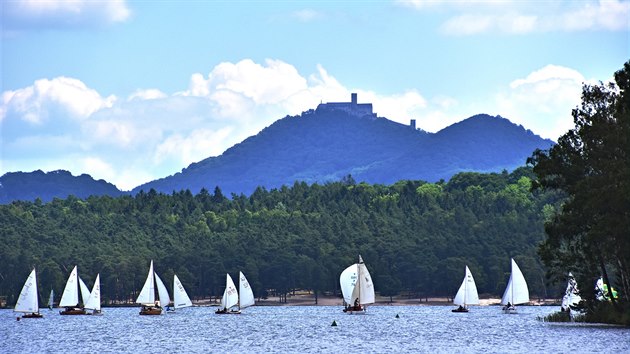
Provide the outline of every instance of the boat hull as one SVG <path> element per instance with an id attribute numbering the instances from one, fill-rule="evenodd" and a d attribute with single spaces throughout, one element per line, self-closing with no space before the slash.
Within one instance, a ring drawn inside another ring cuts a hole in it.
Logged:
<path id="1" fill-rule="evenodd" d="M 360 305 L 355 305 L 357 306 L 349 306 L 343 309 L 343 312 L 350 314 L 365 314 L 366 312 L 366 308 Z"/>
<path id="2" fill-rule="evenodd" d="M 39 313 L 29 313 L 31 314 L 26 314 L 20 317 L 23 318 L 43 318 L 43 315 Z"/>
<path id="3" fill-rule="evenodd" d="M 86 311 L 84 309 L 80 308 L 66 308 L 66 309 L 59 312 L 61 316 L 62 315 L 86 315 Z"/>
<path id="4" fill-rule="evenodd" d="M 139 313 L 141 315 L 161 315 L 162 313 L 162 308 L 160 307 L 142 307 L 142 308 Z"/>
<path id="5" fill-rule="evenodd" d="M 452 309 L 452 312 L 457 313 L 468 313 L 469 311 L 468 309 L 464 308 L 459 308 L 455 309 Z"/>
<path id="6" fill-rule="evenodd" d="M 219 315 L 228 314 L 241 314 L 241 311 L 239 310 L 222 310 L 220 309 L 215 311 L 215 314 L 221 314 Z"/>
<path id="7" fill-rule="evenodd" d="M 516 314 L 517 312 L 516 307 L 512 306 L 508 307 L 506 306 L 505 308 L 504 306 L 502 310 L 504 314 Z"/>

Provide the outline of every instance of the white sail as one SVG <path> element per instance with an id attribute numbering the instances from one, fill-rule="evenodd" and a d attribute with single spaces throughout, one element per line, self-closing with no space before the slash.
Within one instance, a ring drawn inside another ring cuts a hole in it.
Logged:
<path id="1" fill-rule="evenodd" d="M 353 264 L 345 269 L 340 276 L 340 285 L 343 297 L 346 304 L 352 304 L 353 302 L 352 295 L 356 285 L 358 269 L 357 264 Z"/>
<path id="2" fill-rule="evenodd" d="M 167 306 L 170 302 L 170 297 L 169 295 L 166 287 L 160 278 L 157 273 L 154 272 L 156 284 L 157 286 L 159 299 L 162 306 Z"/>
<path id="3" fill-rule="evenodd" d="M 61 298 L 59 305 L 59 307 L 76 307 L 79 303 L 79 298 L 78 277 L 77 266 L 75 266 L 72 271 L 68 279 Z"/>
<path id="4" fill-rule="evenodd" d="M 84 305 L 86 303 L 90 296 L 90 291 L 89 289 L 84 282 L 79 276 L 78 278 L 79 282 L 79 286 L 81 294 L 81 298 Z"/>
<path id="5" fill-rule="evenodd" d="M 472 274 L 466 265 L 465 272 L 465 276 L 461 285 L 453 301 L 454 304 L 466 307 L 468 305 L 479 304 L 478 292 Z"/>
<path id="6" fill-rule="evenodd" d="M 253 292 L 249 283 L 243 273 L 239 271 L 239 288 L 240 298 L 239 307 L 242 309 L 251 306 L 255 304 L 255 300 Z"/>
<path id="7" fill-rule="evenodd" d="M 561 308 L 566 311 L 572 306 L 577 305 L 581 300 L 577 286 L 577 282 L 570 271 L 568 274 L 568 282 L 566 290 L 562 300 Z"/>
<path id="8" fill-rule="evenodd" d="M 100 285 L 100 274 L 97 274 L 97 276 L 94 285 L 90 294 L 87 301 L 86 302 L 84 308 L 99 311 L 101 310 L 101 306 Z"/>
<path id="9" fill-rule="evenodd" d="M 15 312 L 35 313 L 39 312 L 38 302 L 37 285 L 36 272 L 34 268 L 29 275 L 22 289 L 14 309 Z"/>
<path id="10" fill-rule="evenodd" d="M 173 299 L 175 309 L 183 308 L 192 306 L 192 303 L 182 284 L 177 275 L 174 275 L 174 292 L 173 290 L 174 301 Z"/>
<path id="11" fill-rule="evenodd" d="M 151 261 L 148 275 L 143 287 L 136 301 L 136 303 L 153 305 L 155 302 L 155 286 L 153 266 L 153 261 Z"/>
<path id="12" fill-rule="evenodd" d="M 340 285 L 345 303 L 349 305 L 360 304 L 369 304 L 374 303 L 375 299 L 374 286 L 369 272 L 364 264 L 361 256 L 359 254 L 359 262 L 348 267 L 340 274 Z"/>
<path id="13" fill-rule="evenodd" d="M 501 304 L 506 306 L 509 302 L 512 305 L 520 304 L 529 302 L 529 296 L 528 287 L 523 275 L 515 261 L 511 258 L 511 273 L 509 281 L 505 291 L 502 298 Z"/>
<path id="14" fill-rule="evenodd" d="M 234 306 L 238 305 L 238 293 L 236 289 L 235 285 L 232 279 L 228 273 L 226 276 L 226 287 L 223 296 L 221 300 L 221 309 L 229 309 Z"/>
<path id="15" fill-rule="evenodd" d="M 359 302 L 361 305 L 375 303 L 375 295 L 373 283 L 369 272 L 366 267 L 363 263 L 361 257 L 360 262 L 358 266 L 359 272 L 358 288 L 360 288 Z"/>
<path id="16" fill-rule="evenodd" d="M 54 304 L 54 291 L 52 288 L 51 290 L 48 303 L 48 307 L 51 309 L 53 308 Z"/>

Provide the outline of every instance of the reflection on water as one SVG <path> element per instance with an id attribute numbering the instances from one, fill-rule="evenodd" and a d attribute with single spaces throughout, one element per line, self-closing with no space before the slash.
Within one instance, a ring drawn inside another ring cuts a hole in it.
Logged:
<path id="1" fill-rule="evenodd" d="M 241 315 L 215 315 L 212 307 L 196 307 L 161 316 L 138 316 L 138 308 L 104 308 L 105 316 L 60 316 L 57 311 L 42 310 L 45 318 L 15 320 L 16 314 L 9 310 L 0 310 L 0 332 L 4 338 L 0 344 L 0 352 L 62 352 L 66 353 L 123 352 L 290 352 L 334 352 L 343 353 L 366 352 L 482 352 L 486 353 L 527 352 L 588 352 L 605 350 L 612 353 L 630 352 L 630 329 L 621 327 L 542 323 L 535 318 L 556 311 L 558 307 L 519 307 L 519 315 L 504 315 L 497 306 L 473 307 L 470 313 L 452 313 L 449 306 L 371 306 L 367 315 L 349 315 L 341 312 L 341 307 L 315 306 L 278 307 L 254 307 L 246 309 Z M 331 326 L 334 319 L 338 326 Z"/>

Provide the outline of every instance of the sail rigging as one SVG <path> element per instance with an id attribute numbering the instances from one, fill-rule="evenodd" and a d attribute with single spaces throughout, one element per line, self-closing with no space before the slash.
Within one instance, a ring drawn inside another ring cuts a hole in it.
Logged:
<path id="1" fill-rule="evenodd" d="M 513 310 L 513 305 L 521 304 L 529 302 L 529 293 L 527 284 L 523 275 L 520 269 L 514 260 L 515 259 L 511 259 L 511 272 L 508 284 L 502 297 L 501 304 L 506 306 L 505 310 Z"/>
<path id="2" fill-rule="evenodd" d="M 464 309 L 466 309 L 468 305 L 474 305 L 479 304 L 479 299 L 476 285 L 473 277 L 471 272 L 466 265 L 465 272 L 465 276 L 460 287 L 453 300 L 453 303 L 460 306 Z"/>
<path id="3" fill-rule="evenodd" d="M 16 304 L 14 308 L 14 312 L 19 312 L 35 314 L 39 314 L 39 309 L 37 289 L 37 280 L 35 268 L 33 268 L 26 281 L 21 291 Z"/>

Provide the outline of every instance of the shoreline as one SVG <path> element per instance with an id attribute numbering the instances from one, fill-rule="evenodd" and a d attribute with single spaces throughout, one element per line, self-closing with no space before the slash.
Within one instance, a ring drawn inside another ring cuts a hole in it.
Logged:
<path id="1" fill-rule="evenodd" d="M 270 297 L 260 300 L 256 300 L 256 306 L 334 306 L 343 307 L 343 299 L 335 296 L 319 296 L 316 304 L 314 295 L 310 294 L 297 295 L 287 296 L 287 302 L 280 302 L 278 297 Z M 426 298 L 406 298 L 394 297 L 391 302 L 389 297 L 383 297 L 377 296 L 375 303 L 370 306 L 454 306 L 451 299 L 434 297 Z M 561 302 L 555 299 L 544 299 L 539 300 L 534 300 L 519 306 L 559 306 Z M 485 298 L 480 300 L 479 306 L 500 306 L 501 298 Z M 214 301 L 209 300 L 193 301 L 194 306 L 219 306 L 219 298 Z"/>
<path id="2" fill-rule="evenodd" d="M 279 297 L 275 296 L 262 299 L 256 299 L 256 306 L 328 306 L 343 307 L 343 298 L 335 296 L 324 296 L 320 295 L 315 304 L 315 296 L 312 294 L 298 294 L 294 295 L 287 295 L 286 302 L 280 302 Z M 455 306 L 450 298 L 442 297 L 417 298 L 397 297 L 393 297 L 391 302 L 389 297 L 385 297 L 377 296 L 375 303 L 369 306 Z M 518 306 L 560 306 L 561 301 L 558 299 L 538 299 L 530 301 L 528 304 L 523 304 Z M 220 298 L 205 299 L 192 299 L 193 306 L 198 307 L 219 307 Z M 500 306 L 501 298 L 481 298 L 478 306 Z M 133 302 L 127 303 L 103 304 L 102 308 L 129 307 L 139 307 L 140 305 Z"/>

